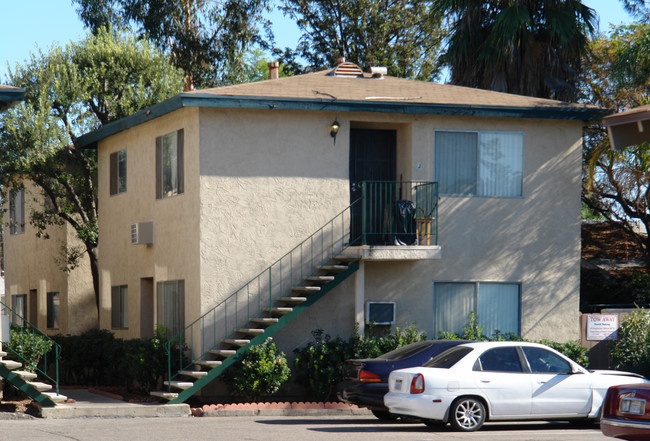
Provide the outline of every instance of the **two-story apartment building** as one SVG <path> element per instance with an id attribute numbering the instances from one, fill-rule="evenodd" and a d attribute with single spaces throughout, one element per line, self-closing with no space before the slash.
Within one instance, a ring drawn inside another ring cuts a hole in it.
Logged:
<path id="1" fill-rule="evenodd" d="M 123 338 L 150 334 L 156 323 L 179 330 L 239 288 L 350 205 L 361 181 L 437 182 L 440 199 L 436 218 L 439 240 L 432 245 L 368 245 L 354 249 L 361 254 L 362 271 L 346 281 L 303 318 L 286 337 L 298 343 L 308 338 L 310 330 L 319 327 L 334 333 L 347 334 L 364 315 L 367 301 L 394 302 L 396 324 L 413 322 L 430 336 L 440 331 L 460 331 L 470 311 L 476 311 L 487 331 L 514 332 L 526 338 L 576 339 L 577 335 L 579 268 L 581 141 L 583 122 L 601 117 L 602 109 L 535 98 L 365 74 L 347 62 L 330 71 L 181 94 L 150 109 L 107 126 L 82 138 L 88 148 L 98 148 L 100 219 L 101 326 L 114 329 Z M 331 134 L 333 121 L 340 127 L 335 137 Z"/>

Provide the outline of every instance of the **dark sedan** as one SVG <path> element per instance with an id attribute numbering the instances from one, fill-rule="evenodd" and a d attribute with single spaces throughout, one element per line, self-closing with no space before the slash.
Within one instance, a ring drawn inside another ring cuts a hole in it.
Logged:
<path id="1" fill-rule="evenodd" d="M 627 440 L 650 440 L 650 384 L 632 384 L 613 386 L 609 388 L 603 403 L 600 424 L 603 434 L 615 438 Z"/>
<path id="2" fill-rule="evenodd" d="M 382 420 L 389 420 L 395 418 L 384 405 L 384 396 L 388 391 L 388 377 L 391 371 L 411 367 L 420 366 L 427 362 L 435 355 L 449 348 L 467 342 L 463 340 L 428 340 L 407 345 L 372 359 L 347 360 L 344 375 L 344 381 L 337 386 L 337 395 L 339 400 L 346 403 L 353 404 L 370 409 L 375 416 Z"/>

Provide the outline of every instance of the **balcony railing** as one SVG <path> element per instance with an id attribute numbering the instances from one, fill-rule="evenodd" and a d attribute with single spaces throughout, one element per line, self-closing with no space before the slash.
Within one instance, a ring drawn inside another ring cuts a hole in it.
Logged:
<path id="1" fill-rule="evenodd" d="M 399 181 L 365 181 L 361 183 L 362 189 L 362 204 L 354 211 L 353 231 L 359 231 L 360 244 L 367 245 L 406 245 L 417 246 L 438 244 L 438 188 L 436 182 Z"/>

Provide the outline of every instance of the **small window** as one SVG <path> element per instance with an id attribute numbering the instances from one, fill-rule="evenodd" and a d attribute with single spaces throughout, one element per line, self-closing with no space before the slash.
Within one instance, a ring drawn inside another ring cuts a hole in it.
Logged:
<path id="1" fill-rule="evenodd" d="M 18 189 L 13 189 L 10 193 L 10 234 L 12 235 L 24 233 L 25 229 L 25 203 L 24 188 L 20 188 Z"/>
<path id="2" fill-rule="evenodd" d="M 124 329 L 128 328 L 128 285 L 122 285 L 120 286 L 113 286 L 111 292 L 111 325 L 113 329 Z"/>
<path id="3" fill-rule="evenodd" d="M 25 319 L 27 315 L 27 298 L 26 294 L 20 294 L 18 295 L 14 295 L 11 297 L 12 303 L 11 309 L 13 310 L 11 323 L 15 326 L 23 327 L 27 325 Z"/>
<path id="4" fill-rule="evenodd" d="M 184 132 L 182 129 L 156 138 L 156 193 L 157 199 L 165 198 L 184 193 Z"/>
<path id="5" fill-rule="evenodd" d="M 499 372 L 523 372 L 523 370 L 517 351 L 516 347 L 505 347 L 501 348 L 495 348 L 487 350 L 479 358 L 480 366 L 480 370 L 484 371 Z M 475 365 L 474 369 L 476 370 L 477 366 Z"/>
<path id="6" fill-rule="evenodd" d="M 569 374 L 571 374 L 572 370 L 570 363 L 556 354 L 542 348 L 528 347 L 523 346 L 523 351 L 527 359 L 533 373 Z"/>
<path id="7" fill-rule="evenodd" d="M 60 325 L 60 297 L 58 292 L 47 292 L 47 329 L 59 329 Z"/>
<path id="8" fill-rule="evenodd" d="M 127 153 L 126 149 L 122 149 L 122 150 L 115 152 L 110 155 L 110 194 L 113 195 L 123 193 L 127 191 Z"/>

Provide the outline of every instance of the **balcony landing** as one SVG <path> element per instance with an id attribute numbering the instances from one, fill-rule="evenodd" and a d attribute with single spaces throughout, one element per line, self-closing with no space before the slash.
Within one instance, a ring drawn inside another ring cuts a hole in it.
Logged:
<path id="1" fill-rule="evenodd" d="M 423 246 L 419 245 L 407 246 L 385 245 L 364 245 L 362 246 L 351 246 L 345 250 L 344 255 L 349 255 L 359 257 L 363 260 L 372 261 L 405 261 L 428 260 L 438 260 L 442 258 L 441 246 L 437 245 L 431 246 Z"/>

